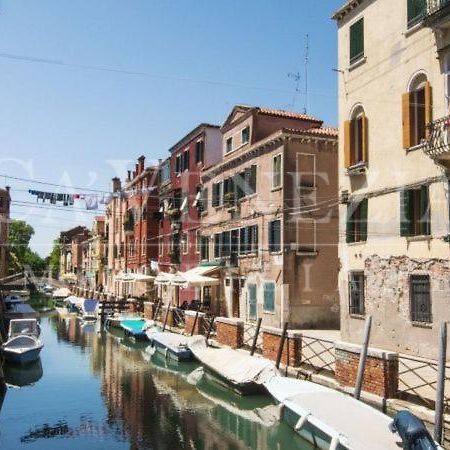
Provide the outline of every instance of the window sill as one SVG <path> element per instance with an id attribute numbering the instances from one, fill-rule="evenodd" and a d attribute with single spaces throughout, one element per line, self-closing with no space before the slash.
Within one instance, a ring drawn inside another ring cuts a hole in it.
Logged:
<path id="1" fill-rule="evenodd" d="M 360 162 L 358 163 L 353 165 L 347 168 L 346 169 L 346 175 L 350 176 L 363 174 L 367 172 L 367 163 L 365 162 Z"/>
<path id="2" fill-rule="evenodd" d="M 263 312 L 264 314 L 275 315 L 275 311 L 271 311 L 263 310 Z"/>
<path id="3" fill-rule="evenodd" d="M 314 257 L 318 256 L 318 252 L 316 251 L 297 251 L 296 254 L 298 256 Z"/>
<path id="4" fill-rule="evenodd" d="M 412 321 L 411 323 L 413 327 L 422 328 L 431 329 L 433 325 L 433 323 L 431 322 L 424 322 Z"/>
<path id="5" fill-rule="evenodd" d="M 362 56 L 355 61 L 350 63 L 348 70 L 350 72 L 354 70 L 363 65 L 367 61 L 367 57 L 366 56 Z"/>
<path id="6" fill-rule="evenodd" d="M 273 252 L 269 251 L 269 255 L 272 256 L 282 255 L 284 253 L 281 250 L 279 251 L 275 251 Z"/>
<path id="7" fill-rule="evenodd" d="M 241 199 L 238 200 L 238 202 L 239 204 L 244 202 L 248 200 L 250 200 L 256 197 L 257 195 L 256 191 L 255 193 L 251 194 L 241 198 Z"/>
<path id="8" fill-rule="evenodd" d="M 405 37 L 409 37 L 410 36 L 423 27 L 423 24 L 422 19 L 418 19 L 417 22 L 416 22 L 411 25 L 407 25 L 407 29 L 403 34 Z"/>
<path id="9" fill-rule="evenodd" d="M 227 152 L 225 148 L 224 157 L 225 155 L 225 157 L 234 153 L 242 148 L 246 145 L 248 145 L 248 143 L 242 143 L 244 144 L 240 144 L 238 147 L 234 148 Z"/>
<path id="10" fill-rule="evenodd" d="M 367 241 L 358 241 L 354 242 L 346 243 L 348 247 L 349 246 L 350 247 L 363 245 L 367 243 Z"/>
<path id="11" fill-rule="evenodd" d="M 351 318 L 361 320 L 365 320 L 366 316 L 364 314 L 360 314 L 350 313 L 349 316 Z"/>
<path id="12" fill-rule="evenodd" d="M 283 187 L 281 184 L 280 186 L 274 187 L 271 188 L 271 192 L 275 192 L 280 191 L 284 188 Z"/>
<path id="13" fill-rule="evenodd" d="M 416 242 L 425 241 L 429 241 L 433 238 L 432 237 L 431 235 L 419 235 L 415 236 L 407 236 L 406 238 L 407 242 Z"/>
<path id="14" fill-rule="evenodd" d="M 251 253 L 247 254 L 244 254 L 238 255 L 238 259 L 246 259 L 255 258 L 259 255 L 256 253 Z"/>

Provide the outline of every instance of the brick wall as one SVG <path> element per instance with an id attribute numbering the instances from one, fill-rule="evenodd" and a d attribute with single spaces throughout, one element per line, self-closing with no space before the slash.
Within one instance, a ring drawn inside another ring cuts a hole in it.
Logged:
<path id="1" fill-rule="evenodd" d="M 284 344 L 281 360 L 282 365 L 295 366 L 299 366 L 301 359 L 301 334 L 296 332 L 288 331 Z M 282 330 L 280 329 L 269 327 L 265 327 L 263 330 L 263 357 L 276 361 L 281 338 Z"/>
<path id="2" fill-rule="evenodd" d="M 192 311 L 186 311 L 185 314 L 185 331 L 187 334 L 191 334 L 193 329 L 195 320 L 196 312 Z M 200 335 L 202 334 L 204 319 L 204 313 L 199 312 L 198 315 L 193 334 L 196 335 Z"/>
<path id="3" fill-rule="evenodd" d="M 144 318 L 148 320 L 152 320 L 153 318 L 153 309 L 154 305 L 153 302 L 144 302 Z"/>
<path id="4" fill-rule="evenodd" d="M 398 355 L 393 352 L 389 352 L 376 349 L 369 349 L 366 362 L 362 389 L 367 392 L 374 394 L 383 398 L 396 398 L 398 389 Z M 360 347 L 352 344 L 344 343 L 337 343 L 335 348 L 336 356 L 336 380 L 343 386 L 350 387 L 354 387 L 356 383 L 360 354 Z"/>
<path id="5" fill-rule="evenodd" d="M 161 308 L 161 314 L 160 319 L 163 325 L 164 325 L 165 321 L 166 323 L 166 327 L 173 327 L 174 323 L 173 316 L 173 312 L 171 307 L 167 305 Z M 167 321 L 166 321 L 166 317 L 167 317 Z"/>
<path id="6" fill-rule="evenodd" d="M 232 348 L 239 348 L 243 346 L 244 330 L 244 322 L 238 319 L 224 318 L 216 318 L 217 341 L 222 344 L 228 346 Z"/>

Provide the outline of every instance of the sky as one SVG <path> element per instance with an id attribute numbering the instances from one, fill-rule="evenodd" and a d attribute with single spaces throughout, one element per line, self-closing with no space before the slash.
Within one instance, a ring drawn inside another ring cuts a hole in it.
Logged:
<path id="1" fill-rule="evenodd" d="M 169 148 L 202 121 L 220 125 L 236 103 L 303 111 L 306 103 L 308 113 L 321 118 L 329 125 L 337 125 L 337 90 L 336 79 L 337 43 L 336 24 L 329 18 L 344 0 L 78 0 L 0 0 L 0 186 L 11 185 L 12 218 L 26 220 L 36 230 L 30 246 L 42 256 L 47 256 L 59 232 L 80 224 L 91 227 L 95 213 L 84 211 L 84 203 L 78 201 L 73 208 L 37 204 L 29 189 L 53 192 L 90 192 L 86 189 L 109 191 L 113 176 L 125 177 L 127 167 L 132 168 L 138 155 L 145 155 L 148 163 L 167 157 Z M 305 103 L 305 36 L 309 34 L 308 97 Z M 36 181 L 63 185 L 69 188 L 40 184 Z M 292 74 L 302 75 L 298 85 Z"/>

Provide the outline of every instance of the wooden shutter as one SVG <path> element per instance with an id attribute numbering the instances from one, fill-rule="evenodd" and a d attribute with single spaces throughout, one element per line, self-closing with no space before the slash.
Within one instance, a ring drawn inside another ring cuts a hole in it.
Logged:
<path id="1" fill-rule="evenodd" d="M 345 121 L 344 124 L 344 164 L 345 168 L 351 167 L 351 121 Z"/>
<path id="2" fill-rule="evenodd" d="M 425 120 L 427 126 L 428 124 L 429 125 L 432 121 L 432 89 L 430 84 L 428 80 L 427 82 L 426 80 L 424 88 L 425 92 Z M 426 127 L 426 131 L 425 135 L 427 139 L 428 138 L 430 129 L 428 126 Z"/>
<path id="3" fill-rule="evenodd" d="M 411 93 L 406 93 L 402 95 L 402 116 L 403 138 L 403 149 L 409 149 L 412 145 L 412 134 L 411 111 Z"/>
<path id="4" fill-rule="evenodd" d="M 354 213 L 354 207 L 351 203 L 347 205 L 347 209 L 346 230 L 346 242 L 349 243 L 353 243 L 355 238 L 354 233 L 354 221 L 353 217 Z"/>
<path id="5" fill-rule="evenodd" d="M 367 241 L 368 216 L 368 199 L 366 198 L 361 201 L 361 202 L 359 206 L 360 210 L 359 218 L 360 220 L 360 240 L 363 241 Z"/>
<path id="6" fill-rule="evenodd" d="M 422 186 L 420 192 L 420 214 L 421 234 L 426 235 L 430 235 L 430 213 L 429 190 L 429 186 Z"/>
<path id="7" fill-rule="evenodd" d="M 411 190 L 405 190 L 400 192 L 400 236 L 410 236 L 411 234 L 412 219 L 411 216 L 411 206 L 413 191 Z"/>
<path id="8" fill-rule="evenodd" d="M 250 186 L 251 192 L 252 194 L 256 192 L 257 176 L 257 167 L 256 165 L 252 165 L 251 167 L 250 180 Z"/>
<path id="9" fill-rule="evenodd" d="M 367 165 L 368 161 L 368 120 L 364 112 L 361 117 L 362 121 L 362 152 L 363 160 Z"/>

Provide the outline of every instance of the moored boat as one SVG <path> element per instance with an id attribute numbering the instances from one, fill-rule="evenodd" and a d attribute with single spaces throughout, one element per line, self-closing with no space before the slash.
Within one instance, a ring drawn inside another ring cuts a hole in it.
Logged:
<path id="1" fill-rule="evenodd" d="M 128 318 L 121 321 L 120 324 L 121 328 L 124 330 L 125 334 L 136 339 L 142 339 L 146 340 L 147 338 L 146 332 L 147 328 L 153 325 L 153 323 L 142 318 Z"/>
<path id="2" fill-rule="evenodd" d="M 169 357 L 178 361 L 190 361 L 194 360 L 194 356 L 189 346 L 193 339 L 197 339 L 199 337 L 193 338 L 178 334 L 161 332 L 155 332 L 147 335 L 151 340 L 156 350 L 168 357 Z"/>
<path id="3" fill-rule="evenodd" d="M 88 321 L 97 320 L 98 314 L 98 307 L 99 303 L 98 300 L 94 299 L 84 299 L 81 303 L 81 309 L 80 307 L 81 316 L 83 320 Z"/>
<path id="4" fill-rule="evenodd" d="M 9 328 L 8 338 L 7 342 L 0 347 L 2 353 L 6 361 L 22 364 L 26 364 L 36 361 L 39 357 L 40 352 L 43 346 L 42 342 L 38 339 L 40 332 L 39 326 L 36 319 L 14 319 L 10 321 Z"/>
<path id="5" fill-rule="evenodd" d="M 355 450 L 359 449 L 372 450 L 381 450 L 398 449 L 397 439 L 390 431 L 389 426 L 392 420 L 381 412 L 372 407 L 345 394 L 311 382 L 283 377 L 274 377 L 264 384 L 272 397 L 281 404 L 281 419 L 294 428 L 297 433 L 321 450 Z"/>

